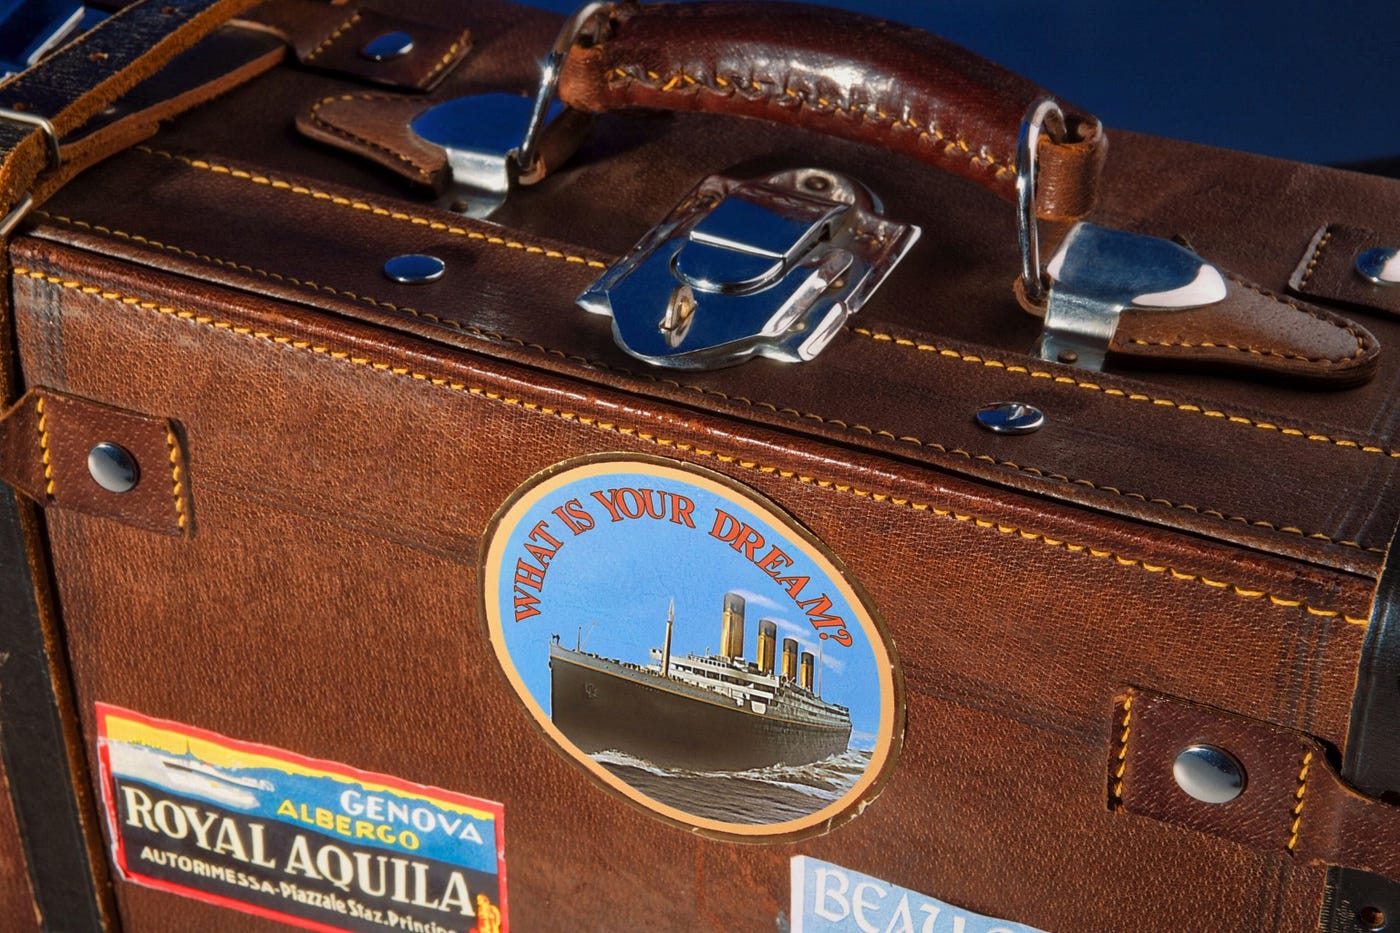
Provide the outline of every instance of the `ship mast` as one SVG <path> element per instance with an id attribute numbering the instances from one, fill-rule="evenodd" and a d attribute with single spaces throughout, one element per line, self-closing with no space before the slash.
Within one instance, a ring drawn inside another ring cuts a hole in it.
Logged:
<path id="1" fill-rule="evenodd" d="M 663 678 L 669 677 L 669 666 L 671 650 L 672 634 L 674 618 L 674 598 L 671 598 L 666 625 L 666 631 L 664 645 L 662 674 Z"/>
<path id="2" fill-rule="evenodd" d="M 823 674 L 824 660 L 824 642 L 818 639 L 818 650 L 817 677 L 816 681 L 817 685 L 816 695 L 820 699 L 822 692 L 821 686 Z"/>

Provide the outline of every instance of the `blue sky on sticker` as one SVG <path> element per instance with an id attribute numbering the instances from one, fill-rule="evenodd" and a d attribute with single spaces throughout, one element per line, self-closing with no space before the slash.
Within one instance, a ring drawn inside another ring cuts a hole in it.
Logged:
<path id="1" fill-rule="evenodd" d="M 784 637 L 797 637 L 802 649 L 822 657 L 822 697 L 851 708 L 854 746 L 872 748 L 879 724 L 879 677 L 873 652 L 853 609 L 813 561 L 803 554 L 786 528 L 775 525 L 753 511 L 678 478 L 623 472 L 607 476 L 580 477 L 539 500 L 511 530 L 498 583 L 506 647 L 526 687 L 546 714 L 550 712 L 549 640 L 557 632 L 562 644 L 573 648 L 582 631 L 584 651 L 637 664 L 649 664 L 648 649 L 663 646 L 669 601 L 676 600 L 672 656 L 719 650 L 723 596 L 732 590 L 746 597 L 744 657 L 755 659 L 759 619 L 770 618 L 778 625 L 778 653 Z M 800 598 L 809 599 L 824 593 L 832 599 L 834 613 L 846 618 L 853 642 L 850 647 L 818 639 L 817 632 L 783 587 L 741 553 L 710 535 L 719 508 L 754 527 L 766 539 L 760 559 L 770 543 L 777 544 L 795 563 L 781 574 L 811 576 Z M 613 519 L 591 492 L 629 487 L 673 491 L 694 501 L 694 529 L 666 518 Z M 521 557 L 534 562 L 523 546 L 531 529 L 544 520 L 547 532 L 562 543 L 547 569 L 538 607 L 540 614 L 516 623 L 512 612 L 515 567 Z M 552 511 L 575 498 L 595 521 L 594 527 L 577 535 Z"/>
<path id="2" fill-rule="evenodd" d="M 173 754 L 131 743 L 106 739 L 113 775 L 143 782 L 180 797 L 203 800 L 252 819 L 280 822 L 311 833 L 320 833 L 328 839 L 382 850 L 407 857 L 424 856 L 449 864 L 492 874 L 498 872 L 495 818 L 477 819 L 456 809 L 437 806 L 431 799 L 402 795 L 391 789 L 372 789 L 346 776 L 297 774 L 273 768 L 210 766 L 193 754 Z M 356 820 L 389 825 L 396 840 L 407 829 L 416 841 L 408 846 L 368 836 L 357 836 L 354 831 Z M 350 816 L 351 836 L 347 838 L 315 823 L 317 810 Z M 217 780 L 168 768 L 168 762 L 200 763 Z M 280 812 L 287 803 L 291 812 Z"/>

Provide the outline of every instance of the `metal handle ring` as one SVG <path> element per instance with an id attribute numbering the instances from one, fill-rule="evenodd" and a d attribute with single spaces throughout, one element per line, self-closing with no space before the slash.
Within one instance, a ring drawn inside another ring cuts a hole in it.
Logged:
<path id="1" fill-rule="evenodd" d="M 0 107 L 0 119 L 36 127 L 42 131 L 48 144 L 49 164 L 46 170 L 51 171 L 60 167 L 62 158 L 58 133 L 52 123 L 46 118 L 26 112 Z M 31 192 L 25 192 L 17 203 L 0 221 L 0 239 L 6 237 L 19 223 L 33 207 L 34 201 Z"/>
<path id="2" fill-rule="evenodd" d="M 616 5 L 612 0 L 591 0 L 578 8 L 565 23 L 558 35 L 551 51 L 543 64 L 541 80 L 523 140 L 516 152 L 515 159 L 520 175 L 526 178 L 535 172 L 538 159 L 537 150 L 550 104 L 554 101 L 563 61 L 590 21 L 599 14 L 612 9 Z"/>
<path id="3" fill-rule="evenodd" d="M 1018 236 L 1021 258 L 1021 283 L 1025 298 L 1035 304 L 1043 304 L 1048 288 L 1041 271 L 1036 206 L 1037 149 L 1041 134 L 1048 126 L 1052 136 L 1064 136 L 1066 132 L 1064 114 L 1056 100 L 1047 97 L 1036 101 L 1029 107 L 1021 125 L 1017 153 L 1015 190 L 1017 197 L 1018 219 Z"/>

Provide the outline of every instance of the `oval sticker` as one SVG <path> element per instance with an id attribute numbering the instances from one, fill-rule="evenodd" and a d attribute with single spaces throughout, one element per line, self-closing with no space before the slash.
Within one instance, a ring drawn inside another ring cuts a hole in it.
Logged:
<path id="1" fill-rule="evenodd" d="M 570 460 L 527 481 L 496 517 L 484 554 L 484 604 L 490 638 L 505 673 L 535 720 L 554 741 L 602 783 L 666 818 L 710 833 L 751 837 L 796 834 L 829 827 L 875 794 L 896 748 L 900 710 L 893 659 L 867 601 L 820 542 L 770 501 L 714 472 L 671 461 L 620 455 Z"/>

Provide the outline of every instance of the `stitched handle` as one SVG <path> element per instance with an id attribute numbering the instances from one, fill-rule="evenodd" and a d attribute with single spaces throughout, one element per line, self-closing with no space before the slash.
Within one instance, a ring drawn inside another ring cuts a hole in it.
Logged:
<path id="1" fill-rule="evenodd" d="M 605 39 L 592 47 L 576 46 L 564 61 L 559 87 L 560 100 L 577 111 L 600 112 L 635 107 L 712 112 L 764 119 L 811 129 L 895 151 L 971 180 L 1008 199 L 1014 198 L 1015 160 L 1020 123 L 1030 103 L 1048 95 L 1038 86 L 951 43 L 915 29 L 837 10 L 782 3 L 714 3 L 620 5 Z M 1037 212 L 1044 219 L 1070 219 L 1089 212 L 1107 139 L 1096 117 L 1065 107 L 1068 139 L 1041 141 Z"/>

